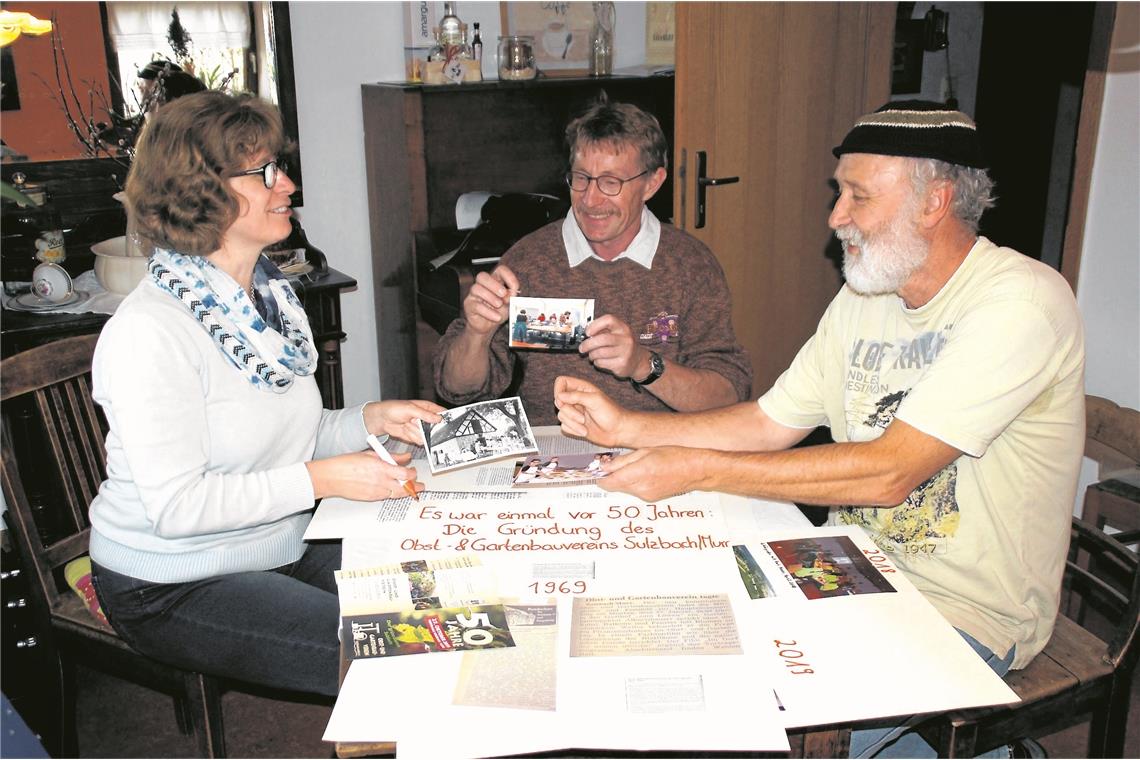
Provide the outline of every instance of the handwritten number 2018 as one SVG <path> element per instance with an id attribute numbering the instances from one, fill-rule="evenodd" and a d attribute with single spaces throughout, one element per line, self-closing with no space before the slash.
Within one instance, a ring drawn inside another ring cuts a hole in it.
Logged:
<path id="1" fill-rule="evenodd" d="M 548 594 L 558 593 L 563 594 L 584 593 L 587 587 L 586 582 L 582 580 L 572 581 L 554 581 L 549 581 L 531 583 L 528 588 L 535 594 L 543 593 Z"/>

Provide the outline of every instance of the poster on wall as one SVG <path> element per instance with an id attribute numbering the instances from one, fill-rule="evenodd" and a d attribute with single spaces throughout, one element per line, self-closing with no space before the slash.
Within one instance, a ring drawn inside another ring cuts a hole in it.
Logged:
<path id="1" fill-rule="evenodd" d="M 405 76 L 407 81 L 414 82 L 422 81 L 423 68 L 431 48 L 436 44 L 437 14 L 435 4 L 426 0 L 405 3 L 403 24 L 404 30 L 404 44 Z"/>

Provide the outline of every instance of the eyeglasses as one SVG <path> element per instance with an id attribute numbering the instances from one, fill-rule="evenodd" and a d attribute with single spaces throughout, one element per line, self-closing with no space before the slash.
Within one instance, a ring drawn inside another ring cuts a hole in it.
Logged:
<path id="1" fill-rule="evenodd" d="M 610 175 L 603 175 L 595 177 L 578 171 L 571 171 L 566 173 L 565 180 L 568 186 L 573 190 L 579 192 L 585 192 L 588 188 L 591 181 L 595 181 L 600 192 L 608 196 L 616 196 L 620 194 L 625 183 L 632 181 L 649 173 L 647 169 L 636 175 L 624 179 Z"/>
<path id="2" fill-rule="evenodd" d="M 261 175 L 266 189 L 272 189 L 276 184 L 280 174 L 286 174 L 288 169 L 288 164 L 284 159 L 276 158 L 259 167 L 247 170 L 231 175 L 233 177 Z"/>

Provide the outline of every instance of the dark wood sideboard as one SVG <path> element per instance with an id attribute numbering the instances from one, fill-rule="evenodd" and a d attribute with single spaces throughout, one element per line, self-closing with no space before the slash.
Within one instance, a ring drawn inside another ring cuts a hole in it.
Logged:
<path id="1" fill-rule="evenodd" d="M 611 101 L 632 102 L 657 116 L 672 148 L 674 80 L 671 72 L 663 75 L 561 78 L 542 78 L 525 82 L 490 81 L 457 85 L 428 86 L 399 83 L 362 84 L 363 117 L 381 393 L 383 398 L 413 398 L 430 386 L 430 378 L 421 377 L 420 359 L 430 355 L 430 347 L 419 343 L 433 338 L 434 330 L 425 327 L 417 306 L 418 270 L 437 252 L 416 244 L 417 233 L 455 229 L 455 202 L 466 191 L 487 191 L 495 193 L 543 193 L 569 199 L 563 177 L 569 163 L 564 138 L 565 126 L 604 91 Z M 669 220 L 672 215 L 672 176 L 648 205 L 660 219 Z"/>
<path id="2" fill-rule="evenodd" d="M 317 379 L 325 408 L 340 408 L 344 406 L 343 381 L 340 353 L 340 344 L 346 336 L 342 328 L 340 292 L 356 286 L 356 280 L 330 267 L 323 273 L 313 272 L 291 280 L 304 305 L 320 356 Z M 29 313 L 4 309 L 0 326 L 0 353 L 4 358 L 33 347 L 68 337 L 99 332 L 109 318 L 107 314 Z"/>

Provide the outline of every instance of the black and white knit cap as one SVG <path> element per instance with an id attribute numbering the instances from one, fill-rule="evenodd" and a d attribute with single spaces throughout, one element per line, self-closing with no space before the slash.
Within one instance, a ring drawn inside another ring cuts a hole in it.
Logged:
<path id="1" fill-rule="evenodd" d="M 949 109 L 942 103 L 917 100 L 889 102 L 874 112 L 858 119 L 841 144 L 832 150 L 836 158 L 849 153 L 862 153 L 935 159 L 955 164 L 976 168 L 986 168 L 976 125 L 970 117 L 959 111 Z"/>

